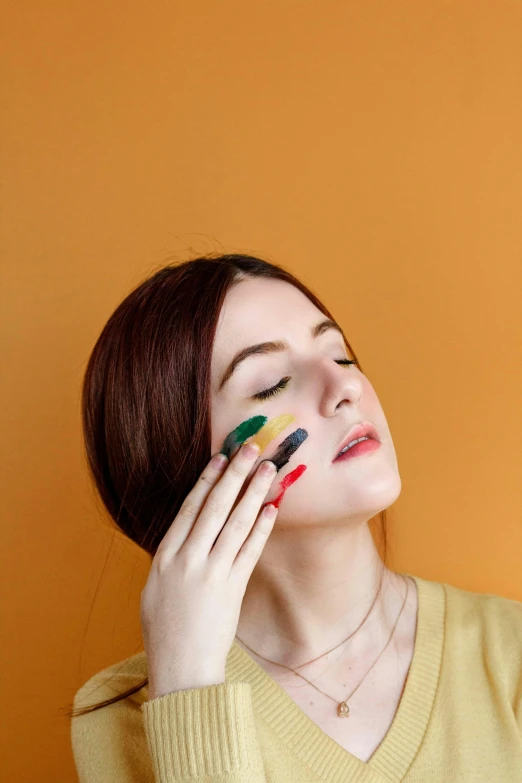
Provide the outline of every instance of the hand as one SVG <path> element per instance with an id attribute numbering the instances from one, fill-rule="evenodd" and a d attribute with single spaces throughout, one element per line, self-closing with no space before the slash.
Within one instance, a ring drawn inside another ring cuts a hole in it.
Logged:
<path id="1" fill-rule="evenodd" d="M 274 463 L 265 460 L 258 467 L 240 500 L 236 503 L 238 495 L 259 454 L 259 447 L 251 443 L 242 446 L 229 462 L 222 454 L 213 457 L 186 498 L 155 553 L 146 585 L 141 593 L 140 614 L 145 649 L 149 670 L 149 700 L 168 693 L 225 682 L 225 663 L 237 629 L 241 606 L 249 579 L 270 534 L 277 514 L 277 509 L 269 503 L 259 512 L 276 473 Z M 225 462 L 219 467 L 215 462 L 221 458 Z"/>

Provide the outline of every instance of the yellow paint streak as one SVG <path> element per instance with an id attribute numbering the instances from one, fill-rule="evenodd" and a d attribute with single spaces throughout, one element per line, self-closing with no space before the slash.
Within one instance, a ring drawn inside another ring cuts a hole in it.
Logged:
<path id="1" fill-rule="evenodd" d="M 253 442 L 259 445 L 261 454 L 268 444 L 282 431 L 295 420 L 295 416 L 291 414 L 283 414 L 270 420 L 254 435 L 249 438 L 244 442 Z"/>

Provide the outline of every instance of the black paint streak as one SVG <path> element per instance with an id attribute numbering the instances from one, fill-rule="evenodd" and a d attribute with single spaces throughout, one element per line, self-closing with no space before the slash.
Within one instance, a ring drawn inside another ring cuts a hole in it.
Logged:
<path id="1" fill-rule="evenodd" d="M 278 471 L 287 463 L 292 455 L 306 439 L 308 437 L 308 433 L 305 429 L 299 428 L 289 435 L 279 446 L 273 457 L 267 458 L 275 464 Z"/>

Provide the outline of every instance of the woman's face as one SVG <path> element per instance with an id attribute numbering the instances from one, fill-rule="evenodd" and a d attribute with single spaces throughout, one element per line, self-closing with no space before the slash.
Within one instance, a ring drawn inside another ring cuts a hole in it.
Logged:
<path id="1" fill-rule="evenodd" d="M 284 439 L 299 427 L 307 431 L 308 436 L 276 475 L 265 502 L 272 500 L 280 494 L 280 481 L 300 464 L 307 468 L 286 492 L 280 506 L 275 526 L 325 523 L 345 519 L 356 522 L 366 521 L 394 502 L 400 493 L 401 485 L 395 450 L 384 413 L 370 381 L 355 365 L 340 365 L 335 360 L 351 359 L 340 333 L 334 329 L 328 329 L 313 338 L 312 328 L 327 318 L 304 294 L 288 283 L 275 279 L 247 278 L 229 289 L 220 315 L 212 355 L 211 452 L 218 452 L 228 434 L 244 421 L 256 415 L 266 416 L 268 420 L 283 414 L 292 414 L 296 419 L 268 444 L 254 465 L 251 476 L 262 459 L 270 459 Z M 380 445 L 371 452 L 333 463 L 351 427 L 362 422 L 371 422 L 377 430 Z M 285 342 L 284 350 L 251 355 L 239 363 L 226 382 L 220 385 L 228 367 L 239 352 L 248 347 L 272 341 Z M 284 378 L 289 378 L 285 387 L 266 399 L 257 399 L 255 395 L 276 385 Z"/>

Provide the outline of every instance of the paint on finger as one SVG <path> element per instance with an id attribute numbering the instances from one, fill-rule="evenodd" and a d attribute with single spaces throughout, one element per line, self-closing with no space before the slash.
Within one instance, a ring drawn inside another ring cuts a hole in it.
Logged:
<path id="1" fill-rule="evenodd" d="M 295 416 L 291 414 L 283 414 L 270 420 L 254 435 L 247 441 L 259 444 L 261 454 L 268 444 L 288 426 L 295 421 Z"/>
<path id="2" fill-rule="evenodd" d="M 227 435 L 219 452 L 224 454 L 230 459 L 233 451 L 251 436 L 258 432 L 263 427 L 267 421 L 267 416 L 257 415 L 246 420 Z"/>
<path id="3" fill-rule="evenodd" d="M 290 458 L 308 436 L 308 432 L 304 428 L 299 428 L 293 432 L 281 443 L 273 456 L 269 458 L 276 466 L 277 471 L 287 464 Z"/>

